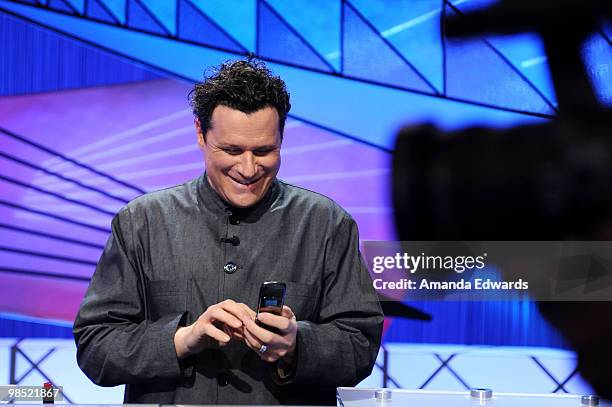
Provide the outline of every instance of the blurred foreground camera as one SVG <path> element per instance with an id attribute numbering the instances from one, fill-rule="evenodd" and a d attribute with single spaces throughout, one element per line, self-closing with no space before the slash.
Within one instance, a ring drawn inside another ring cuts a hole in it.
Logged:
<path id="1" fill-rule="evenodd" d="M 393 196 L 396 224 L 400 240 L 456 241 L 483 240 L 612 240 L 612 112 L 598 104 L 580 56 L 580 45 L 603 19 L 612 17 L 612 2 L 597 0 L 574 1 L 564 0 L 501 0 L 489 8 L 447 19 L 445 29 L 447 35 L 463 37 L 488 33 L 503 34 L 531 31 L 539 33 L 543 39 L 558 102 L 558 116 L 549 123 L 501 130 L 474 128 L 447 133 L 427 125 L 402 129 L 397 140 L 393 161 Z M 608 373 L 612 362 L 612 298 L 604 302 L 544 302 L 539 304 L 542 314 L 561 331 L 578 354 L 578 370 L 601 396 L 612 400 L 612 376 Z"/>

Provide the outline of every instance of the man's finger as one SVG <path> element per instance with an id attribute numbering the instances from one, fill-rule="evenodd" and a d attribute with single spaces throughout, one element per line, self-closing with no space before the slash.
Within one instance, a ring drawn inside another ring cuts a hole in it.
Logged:
<path id="1" fill-rule="evenodd" d="M 290 320 L 286 317 L 265 312 L 259 314 L 258 319 L 263 323 L 270 326 L 281 330 L 282 331 L 286 331 L 290 326 Z"/>
<path id="2" fill-rule="evenodd" d="M 249 348 L 250 348 L 255 351 L 259 351 L 263 343 L 250 332 L 247 330 L 245 330 L 244 333 L 245 342 Z"/>
<path id="3" fill-rule="evenodd" d="M 226 324 L 231 327 L 236 329 L 241 328 L 243 324 L 242 320 L 238 318 L 231 313 L 220 307 L 215 308 L 210 310 L 210 314 L 211 320 L 210 322 L 217 321 Z"/>
<path id="4" fill-rule="evenodd" d="M 229 342 L 231 338 L 228 334 L 217 328 L 215 326 L 211 324 L 207 324 L 204 329 L 204 333 L 205 335 L 210 337 L 219 342 L 220 344 Z"/>
<path id="5" fill-rule="evenodd" d="M 223 323 L 222 327 L 223 332 L 224 332 L 234 339 L 243 340 L 242 329 L 243 328 L 237 329 L 235 329 Z"/>
<path id="6" fill-rule="evenodd" d="M 244 329 L 245 335 L 247 332 L 255 337 L 258 341 L 262 343 L 268 344 L 279 341 L 274 339 L 279 337 L 273 333 L 268 330 L 257 325 L 255 321 L 249 321 L 245 326 L 245 331 Z"/>
<path id="7" fill-rule="evenodd" d="M 286 318 L 289 319 L 295 318 L 295 314 L 294 313 L 289 306 L 285 305 L 284 305 L 282 309 L 281 317 L 282 316 Z"/>
<path id="8" fill-rule="evenodd" d="M 250 319 L 254 320 L 256 317 L 257 313 L 253 310 L 247 305 L 242 303 L 238 304 L 238 305 L 242 307 L 243 310 L 249 318 Z"/>
<path id="9" fill-rule="evenodd" d="M 238 303 L 230 300 L 226 300 L 219 304 L 221 308 L 243 322 L 251 318 L 252 320 L 251 313 L 255 314 L 246 304 Z"/>

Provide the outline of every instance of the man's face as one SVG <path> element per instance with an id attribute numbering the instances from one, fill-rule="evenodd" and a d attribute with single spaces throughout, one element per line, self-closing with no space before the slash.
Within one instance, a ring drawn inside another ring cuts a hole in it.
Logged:
<path id="1" fill-rule="evenodd" d="M 280 152 L 281 140 L 279 130 L 279 117 L 275 108 L 267 107 L 249 114 L 220 105 L 213 110 L 210 127 L 205 138 L 199 122 L 196 118 L 196 128 L 198 135 L 198 144 L 203 153 L 208 180 L 215 191 L 227 202 L 234 206 L 242 208 L 253 206 L 263 198 L 277 174 L 280 167 Z"/>

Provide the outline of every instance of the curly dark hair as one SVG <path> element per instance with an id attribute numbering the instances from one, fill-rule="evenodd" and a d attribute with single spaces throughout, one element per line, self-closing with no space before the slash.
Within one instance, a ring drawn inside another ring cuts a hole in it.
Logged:
<path id="1" fill-rule="evenodd" d="M 213 69 L 210 75 L 205 75 L 203 82 L 195 84 L 194 88 L 189 94 L 189 100 L 195 116 L 199 119 L 204 136 L 210 128 L 212 113 L 217 106 L 221 105 L 247 113 L 252 113 L 266 107 L 272 107 L 276 109 L 279 117 L 279 127 L 281 139 L 283 135 L 286 118 L 291 107 L 285 83 L 280 77 L 273 75 L 263 62 L 251 59 L 245 60 L 228 61 Z"/>

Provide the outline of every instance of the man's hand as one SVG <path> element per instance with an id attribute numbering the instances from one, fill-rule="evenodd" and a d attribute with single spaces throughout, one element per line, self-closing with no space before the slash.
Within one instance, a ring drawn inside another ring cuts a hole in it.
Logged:
<path id="1" fill-rule="evenodd" d="M 204 349 L 211 346 L 212 341 L 217 341 L 220 346 L 226 345 L 232 338 L 244 341 L 243 328 L 245 324 L 254 320 L 256 313 L 246 305 L 229 299 L 211 306 L 200 316 L 196 322 L 189 326 L 180 328 L 175 332 L 174 341 L 177 357 L 181 359 L 193 354 L 199 353 Z"/>
<path id="2" fill-rule="evenodd" d="M 243 333 L 246 345 L 259 354 L 260 358 L 268 362 L 275 362 L 282 358 L 288 364 L 292 364 L 296 346 L 296 339 L 298 327 L 295 315 L 288 306 L 283 306 L 282 313 L 280 316 L 265 312 L 259 314 L 259 321 L 267 325 L 278 329 L 279 333 L 277 334 L 257 325 L 254 319 L 250 319 L 245 323 Z M 259 352 L 265 344 L 265 352 Z"/>

